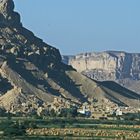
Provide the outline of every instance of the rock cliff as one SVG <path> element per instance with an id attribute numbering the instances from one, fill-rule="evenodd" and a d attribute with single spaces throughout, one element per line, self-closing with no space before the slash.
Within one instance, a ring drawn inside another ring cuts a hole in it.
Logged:
<path id="1" fill-rule="evenodd" d="M 118 81 L 127 86 L 126 81 L 125 83 L 126 79 L 130 82 L 133 80 L 134 81 L 139 81 L 140 79 L 140 54 L 136 53 L 131 53 L 112 51 L 105 51 L 107 52 L 103 52 L 97 53 L 96 52 L 90 53 L 85 53 L 77 55 L 72 58 L 69 59 L 68 64 L 73 66 L 78 72 L 81 72 L 89 77 L 94 79 L 103 81 L 108 80 Z M 131 88 L 134 90 L 137 90 L 133 88 Z"/>
<path id="2" fill-rule="evenodd" d="M 65 59 L 64 58 L 67 58 L 67 62 L 66 60 L 65 63 L 69 64 L 79 72 L 93 79 L 95 79 L 101 81 L 111 80 L 117 82 L 123 86 L 124 86 L 130 89 L 139 93 L 140 93 L 140 89 L 138 85 L 139 85 L 140 81 L 140 54 L 138 53 L 130 53 L 115 51 L 105 51 L 107 52 L 102 52 L 82 53 L 72 57 L 69 57 L 69 60 L 68 57 L 68 56 L 63 57 L 63 61 L 63 63 Z"/>

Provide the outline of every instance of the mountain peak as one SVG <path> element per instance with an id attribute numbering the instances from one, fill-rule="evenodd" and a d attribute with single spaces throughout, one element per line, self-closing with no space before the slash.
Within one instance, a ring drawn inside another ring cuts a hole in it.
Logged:
<path id="1" fill-rule="evenodd" d="M 13 0 L 0 0 L 0 13 L 4 15 L 7 14 L 11 13 L 12 11 L 13 13 L 14 8 L 14 4 Z"/>
<path id="2" fill-rule="evenodd" d="M 14 4 L 13 0 L 0 0 L 0 26 L 5 26 L 3 25 L 8 26 L 16 26 L 14 25 L 18 26 L 16 25 L 21 25 L 20 20 L 20 15 L 18 13 L 14 12 Z"/>

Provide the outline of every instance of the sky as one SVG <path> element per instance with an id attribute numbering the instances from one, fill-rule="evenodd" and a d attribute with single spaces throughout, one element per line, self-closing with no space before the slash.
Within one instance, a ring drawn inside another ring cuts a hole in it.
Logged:
<path id="1" fill-rule="evenodd" d="M 140 52 L 140 0 L 15 0 L 15 10 L 20 13 L 22 22 L 24 26 L 34 32 L 34 34 L 43 39 L 47 43 L 59 49 L 62 55 L 66 55 L 79 54 L 77 53 L 86 52 L 103 51 L 110 50 L 132 52 Z"/>

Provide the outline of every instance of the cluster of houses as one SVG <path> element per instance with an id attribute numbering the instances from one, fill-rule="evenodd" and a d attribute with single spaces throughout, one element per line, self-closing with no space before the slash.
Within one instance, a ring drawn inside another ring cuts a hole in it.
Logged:
<path id="1" fill-rule="evenodd" d="M 118 106 L 118 105 L 113 103 L 109 100 L 107 99 L 103 99 L 102 102 L 98 102 L 98 99 L 97 101 L 90 104 L 86 102 L 84 103 L 80 106 L 78 106 L 75 104 L 72 105 L 72 102 L 64 99 L 60 97 L 59 98 L 55 98 L 53 104 L 52 102 L 50 107 L 51 109 L 53 108 L 59 115 L 59 111 L 60 113 L 61 109 L 66 108 L 70 108 L 71 106 L 75 106 L 77 108 L 77 112 L 80 114 L 84 115 L 84 116 L 97 119 L 102 118 L 109 118 L 111 116 L 122 116 L 123 114 L 132 113 L 137 113 L 139 110 L 135 108 L 131 107 Z"/>
<path id="2" fill-rule="evenodd" d="M 77 109 L 77 113 L 90 118 L 100 119 L 101 118 L 109 118 L 112 116 L 122 116 L 123 114 L 132 113 L 136 113 L 140 111 L 140 110 L 139 110 L 135 108 L 131 107 L 118 106 L 118 105 L 113 103 L 107 99 L 103 99 L 102 101 L 95 100 L 90 104 L 86 102 L 81 105 L 78 105 L 70 101 L 60 97 L 54 98 L 54 102 L 45 104 L 47 103 L 42 102 L 35 97 L 34 95 L 30 95 L 29 99 L 29 102 L 25 103 L 24 102 L 21 104 L 21 110 L 18 111 L 20 112 L 22 109 L 22 112 L 26 114 L 32 112 L 30 113 L 36 112 L 38 116 L 41 116 L 41 114 L 46 114 L 46 115 L 53 109 L 56 114 L 58 114 L 60 113 L 62 109 L 71 108 L 71 106 L 76 107 Z M 12 107 L 12 113 L 16 113 L 15 111 L 15 107 Z M 32 102 L 30 102 L 31 99 Z"/>
<path id="3" fill-rule="evenodd" d="M 123 114 L 132 113 L 138 113 L 140 110 L 136 108 L 132 107 L 118 106 L 118 105 L 111 102 L 107 99 L 104 99 L 102 102 L 103 104 L 97 102 L 95 105 L 95 103 L 93 104 L 84 103 L 78 110 L 78 112 L 85 115 L 85 116 L 97 119 L 102 118 L 108 118 L 110 117 L 111 119 L 111 116 L 122 116 Z"/>

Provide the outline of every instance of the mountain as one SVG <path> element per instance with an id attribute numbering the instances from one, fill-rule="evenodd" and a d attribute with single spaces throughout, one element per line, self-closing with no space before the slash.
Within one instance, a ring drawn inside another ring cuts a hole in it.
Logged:
<path id="1" fill-rule="evenodd" d="M 138 53 L 130 53 L 115 51 L 108 51 L 104 52 L 100 52 L 84 53 L 79 54 L 68 59 L 67 57 L 67 60 L 68 64 L 72 66 L 79 72 L 80 72 L 84 74 L 93 79 L 99 80 L 102 81 L 110 80 L 115 81 L 130 89 L 140 93 L 140 86 L 139 88 L 140 80 L 140 54 Z"/>
<path id="2" fill-rule="evenodd" d="M 71 59 L 75 56 L 69 55 L 62 55 L 62 62 L 67 65 L 68 65 L 70 59 Z"/>
<path id="3" fill-rule="evenodd" d="M 79 105 L 85 102 L 90 103 L 92 99 L 97 99 L 101 104 L 103 99 L 108 99 L 112 104 L 116 104 L 126 106 L 131 106 L 138 107 L 140 95 L 133 92 L 122 87 L 119 87 L 115 90 L 107 85 L 93 80 L 75 71 L 72 67 L 62 63 L 62 59 L 59 50 L 45 43 L 39 38 L 35 36 L 32 32 L 23 27 L 20 21 L 20 15 L 14 11 L 14 5 L 13 0 L 1 0 L 0 3 L 0 108 L 4 109 L 8 112 L 13 113 L 17 113 L 32 114 L 38 111 L 47 109 L 52 108 L 56 110 L 60 107 L 60 108 L 69 106 L 74 105 Z M 110 82 L 109 85 L 112 84 L 118 86 L 118 84 Z"/>

